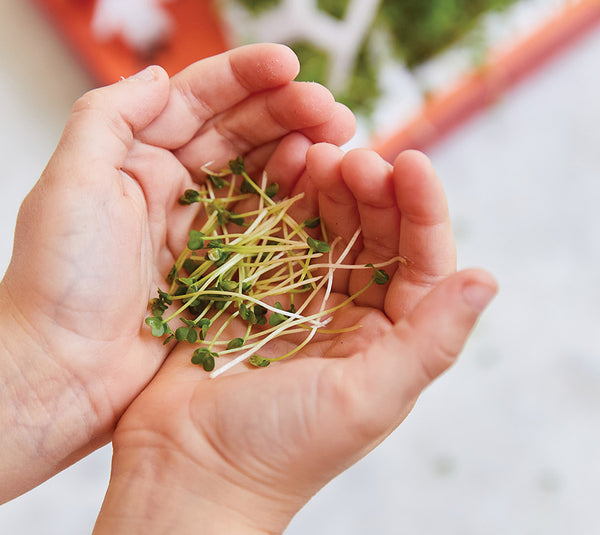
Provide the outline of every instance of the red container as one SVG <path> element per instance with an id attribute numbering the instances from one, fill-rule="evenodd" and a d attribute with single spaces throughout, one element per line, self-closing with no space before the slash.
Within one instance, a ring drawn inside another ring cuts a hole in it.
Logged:
<path id="1" fill-rule="evenodd" d="M 395 133 L 373 139 L 372 147 L 391 162 L 400 151 L 410 148 L 425 150 L 478 110 L 497 100 L 499 96 L 550 57 L 600 22 L 600 0 L 565 1 L 565 7 L 530 36 L 492 53 L 488 62 L 482 67 L 459 80 L 455 85 L 430 97 L 424 107 L 420 110 Z M 96 0 L 34 0 L 43 8 L 100 84 L 107 84 L 136 72 L 151 63 L 160 64 L 172 75 L 194 61 L 226 50 L 230 45 L 220 17 L 212 0 L 174 0 L 160 4 L 174 22 L 175 30 L 164 46 L 143 57 L 134 51 L 119 37 L 103 40 L 97 38 L 90 29 Z"/>
<path id="2" fill-rule="evenodd" d="M 161 8 L 168 12 L 169 16 L 174 22 L 175 30 L 169 40 L 150 54 L 142 56 L 125 43 L 122 38 L 118 36 L 105 40 L 94 35 L 91 27 L 96 1 L 92 0 L 34 0 L 46 13 L 77 54 L 98 83 L 104 85 L 135 73 L 150 64 L 160 64 L 171 75 L 197 60 L 226 50 L 228 45 L 221 22 L 211 0 L 173 0 L 162 4 Z"/>

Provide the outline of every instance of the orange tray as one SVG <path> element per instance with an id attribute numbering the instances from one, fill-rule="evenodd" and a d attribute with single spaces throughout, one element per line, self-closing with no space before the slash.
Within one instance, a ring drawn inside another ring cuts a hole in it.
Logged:
<path id="1" fill-rule="evenodd" d="M 425 106 L 393 133 L 373 137 L 371 144 L 385 159 L 392 161 L 403 149 L 414 148 L 425 151 L 476 112 L 495 101 L 507 90 L 537 68 L 550 57 L 600 23 L 600 0 L 580 0 L 567 2 L 565 7 L 531 35 L 491 54 L 490 59 L 484 66 L 459 80 L 455 85 L 429 98 Z M 140 57 L 118 37 L 105 41 L 96 39 L 91 30 L 91 21 L 96 0 L 33 0 L 47 13 L 98 83 L 107 84 L 134 73 L 152 63 L 160 64 L 172 75 L 196 60 L 224 51 L 231 46 L 219 14 L 212 0 L 175 0 L 162 4 L 162 8 L 168 11 L 175 23 L 176 30 L 170 41 L 150 57 Z"/>
<path id="2" fill-rule="evenodd" d="M 75 51 L 97 82 L 104 85 L 135 73 L 150 64 L 161 64 L 171 76 L 189 64 L 199 59 L 222 52 L 228 48 L 228 43 L 219 17 L 211 0 L 178 0 L 164 3 L 160 6 L 168 12 L 175 24 L 176 29 L 172 38 L 150 55 L 142 57 L 133 50 L 119 37 L 102 40 L 96 38 L 90 28 L 96 0 L 34 0 L 44 11 Z"/>
<path id="3" fill-rule="evenodd" d="M 388 161 L 393 161 L 400 152 L 406 149 L 416 149 L 425 151 L 476 112 L 496 101 L 506 91 L 540 66 L 554 54 L 560 51 L 600 23 L 600 0 L 581 0 L 576 3 L 570 3 L 529 36 L 512 44 L 504 50 L 491 54 L 489 62 L 479 69 L 459 80 L 456 85 L 429 98 L 426 104 L 413 118 L 408 120 L 396 133 L 382 137 L 375 137 L 371 146 Z"/>

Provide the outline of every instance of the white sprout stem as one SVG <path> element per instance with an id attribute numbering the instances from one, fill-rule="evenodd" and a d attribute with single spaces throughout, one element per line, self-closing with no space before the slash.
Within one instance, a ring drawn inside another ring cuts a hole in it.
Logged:
<path id="1" fill-rule="evenodd" d="M 247 245 L 229 244 L 225 244 L 221 249 L 227 252 L 239 252 L 249 256 L 262 253 L 270 253 L 287 252 L 302 249 L 309 249 L 308 245 L 299 242 L 295 244 L 266 245 L 268 244 Z M 263 239 L 268 242 L 270 238 L 266 237 Z"/>
<path id="2" fill-rule="evenodd" d="M 268 213 L 265 209 L 257 214 L 256 218 L 252 223 L 246 230 L 244 234 L 232 242 L 232 244 L 238 244 L 244 240 L 244 238 L 252 237 L 251 235 L 255 232 L 258 226 L 268 214 Z"/>
<path id="3" fill-rule="evenodd" d="M 208 232 L 208 229 L 213 226 L 215 222 L 217 219 L 217 214 L 218 213 L 214 212 L 212 214 L 208 215 L 208 217 L 201 230 L 201 232 Z"/>
<path id="4" fill-rule="evenodd" d="M 234 200 L 232 199 L 235 188 L 235 182 L 234 180 L 230 180 L 229 184 L 228 199 L 229 202 L 234 202 Z"/>
<path id="5" fill-rule="evenodd" d="M 321 321 L 313 320 L 298 313 L 294 313 L 274 307 L 254 297 L 242 293 L 217 290 L 212 290 L 207 293 L 211 296 L 219 296 L 237 298 L 252 302 L 261 306 L 272 312 L 280 314 L 296 320 L 300 320 L 304 323 L 310 323 L 313 325 L 320 327 L 324 325 Z M 189 297 L 196 296 L 195 293 L 182 297 Z"/>
<path id="6" fill-rule="evenodd" d="M 336 261 L 336 265 L 340 265 L 352 249 L 361 233 L 361 228 L 359 227 L 353 236 L 340 256 Z"/>
<path id="7" fill-rule="evenodd" d="M 273 362 L 283 360 L 298 352 L 309 343 L 318 331 L 319 328 L 313 327 L 304 340 L 296 347 L 294 349 L 283 355 L 272 359 L 267 359 Z"/>
<path id="8" fill-rule="evenodd" d="M 292 290 L 305 285 L 306 284 L 310 284 L 314 282 L 320 281 L 323 277 L 312 277 L 314 278 L 304 279 L 295 283 L 291 283 L 284 286 L 279 286 L 264 292 L 258 294 L 261 299 L 271 296 L 276 295 L 280 295 L 284 293 L 288 290 Z"/>
<path id="9" fill-rule="evenodd" d="M 297 320 L 290 323 L 286 322 L 280 327 L 267 336 L 261 341 L 237 357 L 211 373 L 209 378 L 215 378 L 248 358 L 274 338 L 280 333 L 299 323 Z M 346 258 L 359 236 L 361 231 L 359 227 L 354 235 L 338 259 L 335 264 L 340 264 Z M 308 336 L 299 347 L 304 347 L 314 336 L 318 330 L 318 326 L 314 323 Z M 320 313 L 313 315 L 318 317 L 329 312 L 323 310 L 326 301 L 322 300 Z M 329 276 L 327 279 L 328 288 L 329 292 L 332 284 L 333 277 Z M 304 323 L 314 322 L 311 318 L 304 318 Z M 275 308 L 276 313 L 281 313 L 286 312 Z M 335 268 L 332 266 L 330 269 L 330 275 Z M 327 323 L 321 322 L 321 326 L 326 325 L 329 321 Z M 305 302 L 301 308 L 304 308 Z M 323 278 L 323 283 L 326 281 Z"/>
<path id="10" fill-rule="evenodd" d="M 333 282 L 333 275 L 335 267 L 332 262 L 333 251 L 338 240 L 337 241 L 337 237 L 332 244 L 329 253 L 330 266 L 328 270 L 327 280 L 327 287 L 321 303 L 320 312 L 324 310 L 328 299 L 331 293 Z"/>
<path id="11" fill-rule="evenodd" d="M 209 378 L 215 378 L 248 358 L 258 350 L 265 346 L 269 342 L 278 336 L 283 332 L 293 327 L 306 323 L 315 322 L 321 317 L 328 314 L 333 311 L 337 310 L 348 302 L 353 298 L 349 298 L 341 304 L 334 307 L 332 309 L 314 314 L 301 320 L 294 320 L 289 322 L 285 322 L 269 334 L 259 342 L 258 342 L 249 349 L 234 359 L 230 361 L 211 373 Z M 322 327 L 330 323 L 330 318 L 320 322 Z M 313 327 L 313 330 L 318 331 L 318 328 Z M 276 311 L 281 313 L 281 310 Z"/>
<path id="12" fill-rule="evenodd" d="M 208 288 L 210 284 L 220 277 L 223 273 L 227 273 L 231 268 L 236 266 L 241 256 L 240 254 L 235 254 L 225 263 L 216 270 L 206 276 L 201 288 L 198 291 L 191 294 L 187 294 L 180 296 L 181 299 L 186 298 L 192 298 L 184 304 L 165 320 L 168 323 L 179 315 L 191 305 L 195 298 L 201 296 L 204 291 Z M 211 291 L 210 294 L 216 294 L 216 291 Z"/>
<path id="13" fill-rule="evenodd" d="M 216 198 L 213 187 L 212 188 L 212 184 L 210 181 L 206 183 L 206 186 L 207 192 L 211 201 L 214 201 Z"/>
<path id="14" fill-rule="evenodd" d="M 334 271 L 344 261 L 347 255 L 348 255 L 359 236 L 361 231 L 359 227 L 344 250 L 334 264 Z M 326 282 L 326 278 L 323 278 L 316 287 L 311 295 L 307 297 L 307 298 L 300 307 L 297 312 L 301 313 L 310 303 L 319 290 L 324 286 Z"/>
<path id="15" fill-rule="evenodd" d="M 223 324 L 215 334 L 213 338 L 208 347 L 209 351 L 215 344 L 218 341 L 220 336 L 231 323 L 239 314 L 239 310 L 234 312 L 230 316 Z"/>
<path id="16" fill-rule="evenodd" d="M 302 320 L 295 320 L 291 322 L 286 322 L 272 332 L 260 341 L 258 342 L 249 349 L 234 359 L 228 362 L 210 374 L 210 379 L 215 378 L 248 358 L 258 350 L 265 346 L 269 342 L 291 327 L 304 323 L 306 323 L 306 319 L 310 321 L 316 321 L 309 318 L 302 318 Z M 322 322 L 323 326 L 328 324 L 330 322 Z M 277 313 L 282 311 L 277 309 Z"/>
<path id="17" fill-rule="evenodd" d="M 267 181 L 267 173 L 263 169 L 263 173 L 261 179 L 261 183 L 260 187 L 263 193 L 266 189 Z M 264 207 L 264 199 L 263 194 L 259 195 L 259 209 L 263 209 Z"/>
<path id="18" fill-rule="evenodd" d="M 365 266 L 348 266 L 343 263 L 353 248 L 361 232 L 359 227 L 337 259 L 333 260 L 339 237 L 331 244 L 327 263 L 313 264 L 309 262 L 323 255 L 315 251 L 310 253 L 310 246 L 305 242 L 309 236 L 302 224 L 297 222 L 288 212 L 291 206 L 305 195 L 301 194 L 277 203 L 265 193 L 268 177 L 264 171 L 259 186 L 243 171 L 242 176 L 247 179 L 259 195 L 258 210 L 246 213 L 255 216 L 243 233 L 228 233 L 226 225 L 218 224 L 218 215 L 234 202 L 247 198 L 243 195 L 234 196 L 235 180 L 229 181 L 229 197 L 218 197 L 210 179 L 203 189 L 205 197 L 202 201 L 208 217 L 202 228 L 210 238 L 217 238 L 224 241 L 226 245 L 223 249 L 232 255 L 206 276 L 200 266 L 191 276 L 202 275 L 201 279 L 195 282 L 200 287 L 198 291 L 173 298 L 188 300 L 176 313 L 167 318 L 167 322 L 177 316 L 200 297 L 204 295 L 212 301 L 229 300 L 226 308 L 236 300 L 254 303 L 273 313 L 287 318 L 279 326 L 275 325 L 259 334 L 250 335 L 250 324 L 245 338 L 257 340 L 246 347 L 227 349 L 224 353 L 242 353 L 211 373 L 209 377 L 214 378 L 246 359 L 280 335 L 309 331 L 304 340 L 285 355 L 267 360 L 272 361 L 280 360 L 299 351 L 309 343 L 319 331 L 333 320 L 332 314 L 364 292 L 371 284 L 332 308 L 326 309 L 332 293 L 335 269 L 365 269 Z M 310 292 L 299 308 L 293 312 L 272 306 L 262 300 L 267 297 L 287 293 L 311 284 Z M 211 284 L 219 278 L 232 276 L 232 270 L 237 270 L 240 291 L 208 290 Z M 261 286 L 260 277 L 270 273 L 270 287 L 256 287 L 253 295 L 247 295 L 242 290 L 245 282 Z M 219 337 L 234 318 L 240 315 L 239 309 L 221 326 L 213 337 L 209 347 L 223 344 Z M 174 266 L 180 270 L 186 258 L 202 260 L 187 248 Z M 323 290 L 318 312 L 306 315 L 302 314 Z M 232 173 L 227 169 L 217 172 L 208 170 L 209 162 L 201 169 L 209 175 L 226 176 Z M 314 276 L 314 269 L 326 269 L 326 274 Z M 379 267 L 393 263 L 394 259 L 377 265 Z M 247 260 L 249 256 L 254 257 L 254 262 Z M 206 202 L 214 202 L 211 208 Z M 308 246 L 309 254 L 303 252 Z M 223 313 L 224 307 L 216 317 Z M 209 309 L 208 305 L 202 315 Z M 326 236 L 322 227 L 325 242 Z"/>
<path id="19" fill-rule="evenodd" d="M 311 264 L 311 268 L 315 269 L 326 269 L 333 265 L 335 269 L 350 270 L 362 270 L 369 269 L 364 265 L 360 265 L 340 264 L 336 263 L 332 264 L 326 263 L 324 264 Z M 389 260 L 374 264 L 372 264 L 374 268 L 379 269 L 383 268 L 398 262 L 402 263 L 406 263 L 406 259 L 400 255 Z"/>
<path id="20" fill-rule="evenodd" d="M 264 263 L 261 262 L 259 267 L 256 267 L 256 262 L 248 262 L 242 261 L 242 266 L 250 268 L 250 273 L 244 278 L 244 282 L 252 283 L 252 285 L 258 283 L 258 279 L 265 273 L 273 269 L 270 265 L 265 267 L 266 262 Z M 280 258 L 284 253 L 279 253 L 273 257 L 275 259 Z"/>
<path id="21" fill-rule="evenodd" d="M 303 281 L 307 283 L 322 279 L 321 276 L 307 278 L 303 270 L 293 271 L 286 276 L 282 273 L 288 271 L 283 267 L 269 277 L 269 281 L 280 277 L 281 282 L 277 285 L 273 286 L 274 291 L 285 287 L 288 281 L 292 281 L 300 277 L 299 282 Z M 265 267 L 257 269 L 257 273 L 252 274 L 252 278 L 256 278 L 259 277 L 265 273 L 273 270 L 273 266 L 269 265 Z M 320 253 L 312 257 L 321 257 Z M 281 260 L 282 264 L 286 260 Z"/>
<path id="22" fill-rule="evenodd" d="M 211 160 L 200 167 L 201 171 L 208 175 L 216 176 L 220 177 L 229 176 L 233 173 L 229 167 L 224 168 L 220 171 L 215 171 L 210 169 L 209 166 L 213 164 L 215 160 Z"/>

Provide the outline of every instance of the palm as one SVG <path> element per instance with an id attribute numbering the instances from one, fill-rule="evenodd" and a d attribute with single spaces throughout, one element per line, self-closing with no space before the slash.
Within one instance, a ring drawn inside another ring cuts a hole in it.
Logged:
<path id="1" fill-rule="evenodd" d="M 295 76 L 296 62 L 282 49 L 259 45 L 201 62 L 174 77 L 169 88 L 163 78 L 160 91 L 143 95 L 145 105 L 133 104 L 108 115 L 103 124 L 89 127 L 108 98 L 116 102 L 127 99 L 128 80 L 114 87 L 111 98 L 92 93 L 79 101 L 58 149 L 40 181 L 24 203 L 17 229 L 15 254 L 4 283 L 27 322 L 36 328 L 36 342 L 46 347 L 59 366 L 82 387 L 97 417 L 95 433 L 109 431 L 125 408 L 155 373 L 169 351 L 142 327 L 149 297 L 159 286 L 191 221 L 189 214 L 176 203 L 181 191 L 191 186 L 200 166 L 210 160 L 222 161 L 240 154 L 259 165 L 270 155 L 307 146 L 311 139 L 344 142 L 353 127 L 347 111 L 335 106 L 329 94 L 318 86 L 287 83 Z M 281 143 L 294 129 L 303 133 L 290 141 Z"/>
<path id="2" fill-rule="evenodd" d="M 361 330 L 317 336 L 296 356 L 258 371 L 242 364 L 216 379 L 209 379 L 204 371 L 189 364 L 189 344 L 176 347 L 154 380 L 129 409 L 120 422 L 114 438 L 116 452 L 140 445 L 139 437 L 144 436 L 144 448 L 174 450 L 193 462 L 200 473 L 206 471 L 223 474 L 226 480 L 259 494 L 300 503 L 375 444 L 405 415 L 423 383 L 415 386 L 407 374 L 402 406 L 391 419 L 386 409 L 374 416 L 364 394 L 373 388 L 378 373 L 363 373 L 369 365 L 377 367 L 378 353 L 390 352 L 394 338 L 385 337 L 438 280 L 455 270 L 454 248 L 444 196 L 428 164 L 420 155 L 404 154 L 394 170 L 369 151 L 354 151 L 343 157 L 339 150 L 326 144 L 310 148 L 305 171 L 288 179 L 277 167 L 272 168 L 284 195 L 305 191 L 302 217 L 320 213 L 331 238 L 347 243 L 358 227 L 363 231 L 352 252 L 352 261 L 358 264 L 382 262 L 401 255 L 407 262 L 387 269 L 393 275 L 387 287 L 374 286 L 357 301 L 335 313 L 331 326 L 333 330 L 360 324 Z M 336 277 L 331 300 L 338 301 L 362 288 L 371 275 L 359 270 L 349 277 Z M 397 363 L 402 370 L 419 368 L 414 359 Z M 280 346 L 270 350 L 276 352 L 288 349 Z"/>

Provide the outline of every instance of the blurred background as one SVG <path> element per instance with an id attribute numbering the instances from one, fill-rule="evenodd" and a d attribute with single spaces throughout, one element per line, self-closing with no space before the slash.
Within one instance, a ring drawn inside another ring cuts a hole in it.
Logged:
<path id="1" fill-rule="evenodd" d="M 463 118 L 424 148 L 435 164 L 447 190 L 458 246 L 460 267 L 485 266 L 497 276 L 502 291 L 483 318 L 456 366 L 425 392 L 406 421 L 381 446 L 319 493 L 294 520 L 286 532 L 291 535 L 311 533 L 344 534 L 545 535 L 600 533 L 597 503 L 600 492 L 600 276 L 600 220 L 597 207 L 600 201 L 600 26 L 586 25 L 568 35 L 569 44 L 515 84 L 465 111 Z M 0 269 L 4 272 L 10 258 L 14 225 L 20 202 L 35 182 L 52 153 L 74 100 L 101 80 L 106 64 L 73 48 L 72 34 L 31 2 L 0 1 L 0 217 Z M 34 490 L 0 508 L 0 534 L 64 535 L 90 533 L 108 481 L 111 451 L 109 445 Z M 380 95 L 369 116 L 362 115 L 359 133 L 349 146 L 369 144 L 384 128 L 401 129 L 430 104 L 431 93 L 451 91 L 465 71 L 464 53 L 454 48 L 421 65 L 399 65 L 397 58 L 380 72 L 394 92 Z M 485 35 L 496 46 L 520 39 L 563 4 L 574 5 L 578 2 L 518 2 L 517 18 L 496 12 Z M 251 36 L 236 36 L 227 29 L 233 17 L 248 16 L 241 6 L 226 12 L 223 34 L 233 41 L 253 40 Z M 470 70 L 485 65 L 480 28 L 478 46 L 468 49 Z M 380 125 L 378 117 L 395 102 L 396 125 Z M 158 17 L 145 22 L 160 35 L 169 35 L 169 25 Z M 130 46 L 149 47 L 146 37 L 129 30 Z M 115 28 L 114 10 L 105 12 L 104 28 Z M 185 0 L 171 0 L 159 9 Z M 90 0 L 70 3 L 91 6 Z"/>

